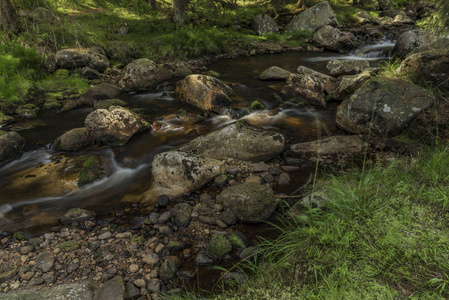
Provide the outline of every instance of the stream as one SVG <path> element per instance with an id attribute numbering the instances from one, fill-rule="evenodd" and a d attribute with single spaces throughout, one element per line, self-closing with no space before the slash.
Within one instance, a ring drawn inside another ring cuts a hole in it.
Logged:
<path id="1" fill-rule="evenodd" d="M 312 108 L 300 104 L 288 103 L 281 105 L 276 99 L 285 83 L 284 81 L 261 81 L 255 77 L 267 68 L 275 65 L 295 73 L 298 66 L 302 65 L 327 74 L 326 64 L 329 59 L 369 59 L 372 66 L 376 66 L 379 61 L 387 58 L 395 43 L 384 40 L 377 44 L 360 48 L 348 55 L 326 52 L 321 53 L 289 52 L 279 54 L 236 58 L 213 63 L 207 67 L 221 74 L 221 79 L 232 87 L 234 104 L 221 114 L 213 116 L 198 124 L 193 125 L 176 117 L 176 113 L 181 109 L 194 114 L 200 114 L 200 111 L 175 99 L 173 91 L 177 80 L 170 81 L 168 85 L 162 85 L 152 92 L 135 94 L 123 94 L 119 97 L 128 103 L 128 108 L 139 109 L 145 119 L 151 122 L 158 121 L 162 128 L 134 136 L 125 146 L 112 148 L 90 147 L 74 153 L 55 152 L 51 148 L 51 143 L 59 136 L 72 128 L 83 127 L 85 118 L 94 109 L 90 108 L 80 108 L 65 112 L 46 110 L 40 112 L 37 119 L 18 121 L 2 130 L 17 130 L 26 140 L 25 152 L 22 157 L 0 168 L 0 232 L 14 232 L 18 230 L 47 227 L 56 225 L 60 217 L 70 208 L 77 207 L 93 210 L 100 217 L 128 202 L 138 202 L 143 192 L 147 190 L 151 183 L 150 168 L 153 157 L 158 153 L 172 149 L 193 139 L 199 135 L 205 134 L 237 120 L 242 119 L 256 126 L 281 132 L 287 136 L 287 140 L 291 143 L 314 140 L 321 136 L 333 135 L 338 132 L 335 122 L 335 112 L 339 103 L 330 102 L 326 108 Z M 100 156 L 108 177 L 101 180 L 77 189 L 74 173 L 82 166 L 80 155 L 93 154 Z M 289 194 L 308 180 L 311 172 L 301 172 L 301 174 L 291 174 L 292 180 L 290 185 L 275 190 Z M 248 108 L 254 100 L 258 100 L 266 106 L 266 110 L 252 111 Z M 62 182 L 58 179 L 67 176 L 68 180 Z"/>

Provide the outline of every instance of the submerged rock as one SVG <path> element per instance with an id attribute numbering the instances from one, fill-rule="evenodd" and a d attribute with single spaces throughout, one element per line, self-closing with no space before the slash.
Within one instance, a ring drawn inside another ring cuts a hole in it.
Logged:
<path id="1" fill-rule="evenodd" d="M 255 31 L 257 35 L 262 35 L 272 33 L 277 33 L 279 32 L 279 28 L 275 21 L 269 16 L 264 14 L 259 14 L 254 17 L 251 22 L 251 28 Z"/>
<path id="2" fill-rule="evenodd" d="M 354 136 L 335 136 L 315 141 L 295 144 L 291 145 L 290 150 L 294 153 L 304 154 L 305 153 L 316 153 L 322 155 L 334 154 L 345 153 L 350 153 L 361 152 L 364 147 L 364 143 L 358 136 L 352 135 Z"/>
<path id="3" fill-rule="evenodd" d="M 121 78 L 118 84 L 124 91 L 131 92 L 147 91 L 155 88 L 158 83 L 162 82 L 171 78 L 172 74 L 170 70 L 148 59 L 143 58 L 134 61 L 127 65 L 124 70 Z"/>
<path id="4" fill-rule="evenodd" d="M 281 153 L 285 148 L 285 136 L 279 133 L 265 130 L 247 124 L 243 122 L 236 122 L 216 131 L 203 136 L 198 137 L 185 145 L 181 146 L 178 150 L 215 159 L 232 158 L 247 161 L 262 161 L 270 159 Z"/>
<path id="5" fill-rule="evenodd" d="M 231 103 L 231 99 L 229 97 L 232 93 L 232 89 L 219 79 L 205 75 L 194 74 L 188 76 L 184 79 L 178 82 L 176 88 L 176 93 L 180 100 L 206 111 L 213 111 L 219 113 L 225 107 Z"/>
<path id="6" fill-rule="evenodd" d="M 152 173 L 153 181 L 151 187 L 143 196 L 143 202 L 155 201 L 161 195 L 165 194 L 171 198 L 179 196 L 187 192 L 191 192 L 203 186 L 221 173 L 224 166 L 222 162 L 215 159 L 207 158 L 178 151 L 171 151 L 158 154 L 154 158 L 152 165 Z"/>
<path id="7" fill-rule="evenodd" d="M 84 127 L 80 128 L 75 128 L 70 130 L 59 137 L 54 141 L 53 146 L 53 150 L 72 151 L 77 151 L 89 145 L 90 142 L 87 129 Z"/>
<path id="8" fill-rule="evenodd" d="M 101 179 L 106 176 L 102 164 L 95 155 L 90 155 L 85 162 L 83 166 L 83 167 L 78 175 L 78 186 L 81 187 L 85 185 L 96 181 Z"/>
<path id="9" fill-rule="evenodd" d="M 132 136 L 140 132 L 151 129 L 151 125 L 138 115 L 131 110 L 121 107 L 113 106 L 108 109 L 98 109 L 89 114 L 86 118 L 85 123 L 90 139 L 95 143 L 100 145 L 119 146 L 126 144 Z"/>
<path id="10" fill-rule="evenodd" d="M 338 26 L 339 24 L 335 15 L 328 1 L 324 1 L 302 12 L 295 16 L 287 26 L 286 31 L 306 30 L 315 31 L 320 28 L 327 25 L 334 26 Z"/>
<path id="11" fill-rule="evenodd" d="M 107 57 L 96 49 L 92 48 L 72 48 L 70 49 L 64 49 L 57 52 L 55 57 L 56 61 L 56 65 L 60 68 L 66 68 L 70 69 L 86 67 L 86 66 L 96 70 L 102 72 L 107 69 L 109 65 L 109 61 Z"/>
<path id="12" fill-rule="evenodd" d="M 260 74 L 258 76 L 259 79 L 264 80 L 285 80 L 290 76 L 291 72 L 276 66 L 273 66 L 265 70 Z"/>
<path id="13" fill-rule="evenodd" d="M 353 133 L 367 133 L 371 131 L 380 135 L 396 135 L 424 110 L 432 105 L 434 100 L 434 96 L 430 94 L 424 89 L 418 86 L 400 79 L 377 76 L 366 83 L 363 87 L 358 90 L 346 101 L 339 108 L 337 112 L 337 125 L 346 130 Z"/>
<path id="14" fill-rule="evenodd" d="M 25 144 L 25 139 L 16 132 L 8 132 L 0 131 L 0 167 L 19 157 L 23 153 L 23 149 Z"/>
<path id="15" fill-rule="evenodd" d="M 217 202 L 234 212 L 238 219 L 244 222 L 260 222 L 269 218 L 277 207 L 278 201 L 274 196 L 272 189 L 266 186 L 255 183 L 246 183 L 229 187 L 222 192 L 217 197 Z"/>

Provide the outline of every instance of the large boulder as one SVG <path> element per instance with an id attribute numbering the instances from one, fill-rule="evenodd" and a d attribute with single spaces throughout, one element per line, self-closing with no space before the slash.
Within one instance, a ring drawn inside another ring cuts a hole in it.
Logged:
<path id="1" fill-rule="evenodd" d="M 324 94 L 324 87 L 321 81 L 316 77 L 312 75 L 301 75 L 295 74 L 295 76 L 288 77 L 290 84 L 288 84 L 281 89 L 281 94 L 284 99 L 299 98 L 307 103 L 312 105 L 324 107 L 326 106 L 326 102 Z"/>
<path id="2" fill-rule="evenodd" d="M 152 163 L 152 175 L 153 181 L 149 190 L 143 195 L 143 201 L 148 202 L 155 202 L 160 195 L 166 195 L 172 198 L 179 196 L 185 193 L 194 191 L 202 187 L 218 175 L 222 173 L 224 164 L 218 160 L 190 154 L 179 151 L 170 151 L 156 155 Z"/>
<path id="3" fill-rule="evenodd" d="M 90 113 L 86 118 L 85 123 L 90 139 L 96 144 L 112 146 L 120 146 L 126 144 L 132 136 L 140 132 L 151 129 L 151 125 L 131 110 L 117 106 L 113 106 L 108 109 L 98 109 Z"/>
<path id="4" fill-rule="evenodd" d="M 324 155 L 344 153 L 352 153 L 361 152 L 364 147 L 364 143 L 358 136 L 354 135 L 350 136 L 345 136 L 341 135 L 327 138 L 310 142 L 300 143 L 291 145 L 290 149 L 293 153 L 302 154 L 311 154 L 316 153 L 320 155 Z"/>
<path id="5" fill-rule="evenodd" d="M 251 22 L 251 27 L 258 35 L 262 35 L 272 33 L 277 33 L 279 32 L 279 28 L 275 21 L 269 16 L 264 14 L 260 14 L 255 16 Z"/>
<path id="6" fill-rule="evenodd" d="M 221 109 L 225 107 L 231 103 L 231 100 L 228 96 L 232 95 L 232 90 L 230 87 L 220 80 L 211 76 L 194 74 L 188 76 L 184 79 L 178 82 L 176 88 L 176 93 L 180 100 L 206 111 L 212 111 L 220 113 Z"/>
<path id="7" fill-rule="evenodd" d="M 21 300 L 25 299 L 30 300 L 58 300 L 56 299 L 75 300 L 81 299 L 86 300 L 93 300 L 94 298 L 95 290 L 97 285 L 92 281 L 79 281 L 77 282 L 50 286 L 40 287 L 30 287 L 26 289 L 22 289 L 18 291 L 14 291 L 7 293 L 0 293 L 0 298 L 3 300 Z M 108 299 L 107 297 L 102 299 Z"/>
<path id="8" fill-rule="evenodd" d="M 323 85 L 324 89 L 325 90 L 327 94 L 331 94 L 335 91 L 339 84 L 337 79 L 333 77 L 316 71 L 307 67 L 303 66 L 299 66 L 297 69 L 297 73 L 301 75 L 311 75 L 319 79 Z M 290 76 L 292 77 L 287 79 L 287 84 L 291 84 L 292 81 L 293 83 L 294 78 L 292 78 L 297 76 L 293 74 Z"/>
<path id="9" fill-rule="evenodd" d="M 25 144 L 25 139 L 16 132 L 8 132 L 0 131 L 0 167 L 17 158 L 23 153 L 23 149 Z"/>
<path id="10" fill-rule="evenodd" d="M 279 201 L 274 197 L 274 193 L 271 188 L 266 186 L 255 183 L 246 183 L 244 184 L 234 185 L 221 192 L 217 197 L 217 202 L 227 208 L 234 212 L 238 219 L 244 222 L 260 222 L 268 219 L 276 209 Z"/>
<path id="11" fill-rule="evenodd" d="M 264 80 L 285 80 L 290 76 L 291 72 L 276 66 L 273 66 L 265 70 L 260 74 L 258 76 L 259 79 Z"/>
<path id="12" fill-rule="evenodd" d="M 413 81 L 413 82 L 421 84 L 430 84 L 445 91 L 449 91 L 449 50 L 435 50 L 433 51 L 427 51 L 411 55 L 403 61 L 399 69 L 399 73 L 405 75 Z"/>
<path id="13" fill-rule="evenodd" d="M 317 47 L 323 47 L 327 49 L 337 51 L 341 53 L 347 52 L 354 48 L 355 44 L 354 43 L 355 36 L 349 32 L 343 32 L 338 29 L 328 25 L 322 27 L 316 31 L 313 37 L 313 41 Z"/>
<path id="14" fill-rule="evenodd" d="M 72 48 L 68 49 L 64 49 L 57 52 L 55 57 L 56 61 L 56 65 L 61 68 L 65 68 L 72 69 L 76 68 L 89 67 L 98 71 L 102 72 L 107 69 L 109 65 L 109 61 L 105 54 L 102 53 L 96 49 L 92 48 Z"/>
<path id="15" fill-rule="evenodd" d="M 53 150 L 72 151 L 77 151 L 89 145 L 90 143 L 89 137 L 87 129 L 84 127 L 82 128 L 75 128 L 70 130 L 59 137 L 54 141 L 53 146 Z"/>
<path id="16" fill-rule="evenodd" d="M 414 51 L 422 47 L 428 46 L 434 42 L 435 38 L 431 34 L 418 29 L 419 30 L 411 30 L 407 31 L 400 35 L 395 45 L 394 50 L 395 55 L 400 56 L 398 57 L 404 58 L 410 55 Z"/>
<path id="17" fill-rule="evenodd" d="M 424 89 L 418 86 L 400 79 L 378 76 L 370 80 L 338 108 L 336 121 L 338 126 L 352 133 L 366 133 L 371 132 L 381 135 L 396 135 L 416 117 L 433 103 L 435 97 L 430 94 Z"/>
<path id="18" fill-rule="evenodd" d="M 84 98 L 92 103 L 96 101 L 104 100 L 108 99 L 112 99 L 116 98 L 120 95 L 121 91 L 120 89 L 108 83 L 101 83 L 101 84 L 91 87 L 86 91 L 83 95 Z"/>
<path id="19" fill-rule="evenodd" d="M 339 25 L 336 17 L 332 10 L 330 5 L 328 1 L 324 1 L 300 13 L 293 18 L 287 26 L 286 29 L 288 31 L 305 30 L 315 31 L 320 28 L 327 25 L 333 26 L 337 26 Z"/>
<path id="20" fill-rule="evenodd" d="M 365 60 L 331 60 L 327 63 L 326 67 L 329 71 L 331 76 L 350 75 L 352 75 L 357 74 L 370 67 L 369 61 Z"/>
<path id="21" fill-rule="evenodd" d="M 169 69 L 157 64 L 149 59 L 144 58 L 138 59 L 132 62 L 125 67 L 123 74 L 118 84 L 124 91 L 131 92 L 148 91 L 155 88 L 157 84 L 161 82 L 169 79 L 172 77 L 172 73 Z"/>
<path id="22" fill-rule="evenodd" d="M 272 158 L 283 152 L 285 148 L 285 136 L 280 133 L 264 130 L 254 126 L 249 125 L 243 122 L 236 122 L 216 131 L 203 136 L 198 137 L 187 144 L 180 147 L 180 151 L 196 154 L 215 159 L 232 158 L 247 161 L 264 161 Z"/>

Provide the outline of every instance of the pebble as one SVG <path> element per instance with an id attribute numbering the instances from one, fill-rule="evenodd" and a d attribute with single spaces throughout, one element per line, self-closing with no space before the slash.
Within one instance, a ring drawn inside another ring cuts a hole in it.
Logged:
<path id="1" fill-rule="evenodd" d="M 165 247 L 165 245 L 161 243 L 160 243 L 156 246 L 155 251 L 157 253 L 158 253 L 162 251 Z"/>
<path id="2" fill-rule="evenodd" d="M 148 281 L 147 289 L 151 292 L 156 293 L 160 291 L 160 280 L 156 279 L 152 279 Z"/>
<path id="3" fill-rule="evenodd" d="M 25 246 L 21 248 L 20 247 L 19 253 L 22 255 L 26 255 L 35 249 L 34 248 L 33 246 Z"/>
<path id="4" fill-rule="evenodd" d="M 33 286 L 35 286 L 43 284 L 46 281 L 41 277 L 37 278 L 33 278 L 32 280 L 30 280 L 29 284 Z"/>
<path id="5" fill-rule="evenodd" d="M 161 226 L 159 229 L 159 232 L 164 235 L 170 235 L 172 234 L 172 230 L 169 226 L 163 225 L 165 226 Z"/>
<path id="6" fill-rule="evenodd" d="M 169 198 L 167 195 L 161 195 L 157 198 L 157 202 L 160 208 L 161 207 L 166 207 L 168 204 L 170 199 Z"/>
<path id="7" fill-rule="evenodd" d="M 105 232 L 99 235 L 98 238 L 100 240 L 104 240 L 110 238 L 112 236 L 111 232 L 107 231 L 108 232 Z"/>
<path id="8" fill-rule="evenodd" d="M 258 162 L 260 163 L 254 163 L 253 166 L 253 172 L 265 172 L 269 170 L 270 166 L 263 162 Z"/>
<path id="9" fill-rule="evenodd" d="M 61 232 L 59 236 L 62 238 L 66 238 L 66 237 L 70 236 L 70 232 L 68 231 L 63 231 L 65 232 Z"/>
<path id="10" fill-rule="evenodd" d="M 27 272 L 20 277 L 24 280 L 28 280 L 27 281 L 34 277 L 35 273 L 31 271 L 29 272 Z"/>
<path id="11" fill-rule="evenodd" d="M 171 215 L 170 211 L 167 211 L 160 215 L 160 217 L 158 219 L 158 223 L 161 224 L 165 224 L 169 219 Z"/>
<path id="12" fill-rule="evenodd" d="M 130 239 L 132 237 L 132 233 L 130 232 L 125 232 L 121 233 L 117 233 L 116 236 L 117 239 Z"/>
<path id="13" fill-rule="evenodd" d="M 142 257 L 142 261 L 147 264 L 151 266 L 152 267 L 157 263 L 159 262 L 159 256 L 155 253 L 148 253 L 150 254 L 146 254 Z"/>
<path id="14" fill-rule="evenodd" d="M 139 271 L 139 266 L 135 264 L 131 264 L 129 267 L 129 272 L 131 273 L 135 273 Z"/>
<path id="15" fill-rule="evenodd" d="M 144 279 L 138 279 L 134 281 L 135 286 L 139 287 L 141 288 L 146 286 L 146 283 Z"/>
<path id="16" fill-rule="evenodd" d="M 67 269 L 67 272 L 70 273 L 71 273 L 79 268 L 80 264 L 79 266 L 79 263 L 73 263 L 69 265 Z"/>

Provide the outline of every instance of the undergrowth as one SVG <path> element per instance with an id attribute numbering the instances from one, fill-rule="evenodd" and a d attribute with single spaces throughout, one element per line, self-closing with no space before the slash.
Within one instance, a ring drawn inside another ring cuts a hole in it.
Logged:
<path id="1" fill-rule="evenodd" d="M 276 227 L 283 232 L 277 240 L 265 240 L 259 245 L 263 250 L 263 258 L 260 263 L 247 262 L 241 267 L 254 273 L 254 278 L 231 292 L 227 292 L 216 298 L 223 299 L 391 299 L 399 298 L 420 299 L 445 299 L 449 297 L 449 262 L 449 232 L 448 228 L 449 206 L 449 151 L 447 146 L 441 145 L 424 149 L 415 157 L 399 159 L 387 164 L 379 163 L 362 171 L 355 169 L 342 176 L 325 178 L 327 184 L 320 189 L 327 195 L 323 208 L 308 207 L 291 220 L 282 219 L 283 225 Z"/>

